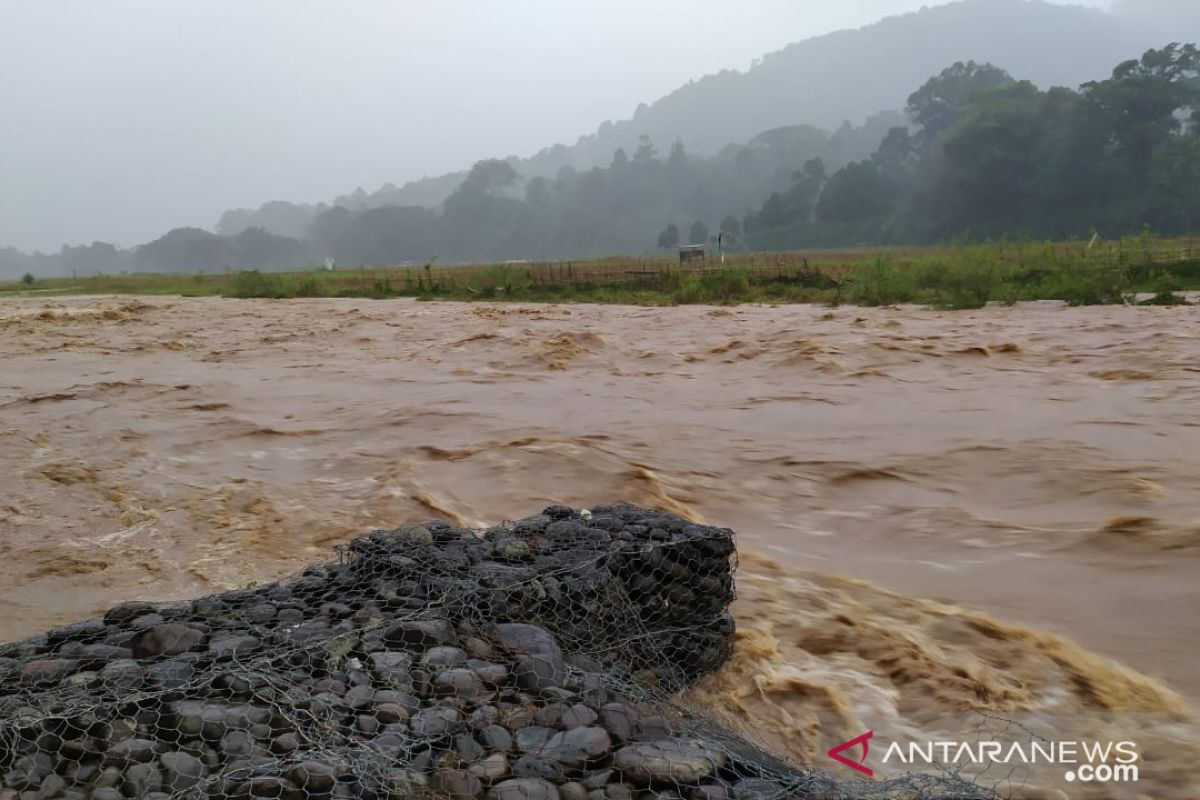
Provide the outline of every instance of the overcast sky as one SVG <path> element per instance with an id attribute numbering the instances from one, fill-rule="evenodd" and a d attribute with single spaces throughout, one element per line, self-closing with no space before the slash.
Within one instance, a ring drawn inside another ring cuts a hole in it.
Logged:
<path id="1" fill-rule="evenodd" d="M 0 0 L 0 244 L 56 251 L 60 244 L 105 240 L 132 247 L 182 224 L 211 227 L 224 209 L 278 199 L 310 202 L 460 168 L 488 156 L 526 155 L 555 142 L 571 143 L 606 119 L 627 118 L 639 102 L 650 102 L 688 80 L 724 68 L 744 69 L 758 56 L 810 36 L 939 3 L 915 0 L 436 0 Z M 1104 8 L 1109 0 L 1085 0 L 1083 4 Z"/>

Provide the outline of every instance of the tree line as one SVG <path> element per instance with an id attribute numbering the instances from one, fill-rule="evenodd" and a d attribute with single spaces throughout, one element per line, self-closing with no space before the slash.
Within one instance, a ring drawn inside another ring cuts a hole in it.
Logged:
<path id="1" fill-rule="evenodd" d="M 672 249 L 678 245 L 713 242 L 724 233 L 733 247 L 784 249 L 857 244 L 926 243 L 956 238 L 1113 236 L 1149 228 L 1168 235 L 1200 230 L 1200 54 L 1195 45 L 1172 44 L 1116 66 L 1110 78 L 1078 87 L 1042 90 L 990 64 L 956 63 L 929 80 L 909 97 L 905 114 L 879 114 L 857 128 L 848 124 L 832 134 L 804 125 L 774 129 L 708 158 L 695 157 L 677 140 L 664 153 L 645 135 L 631 153 L 618 148 L 607 166 L 523 180 L 510 160 L 477 162 L 438 210 L 417 206 L 369 206 L 363 197 L 330 207 L 271 202 L 257 210 L 226 213 L 217 233 L 183 227 L 130 251 L 100 242 L 33 256 L 0 247 L 0 273 L 66 274 L 129 270 L 199 272 L 241 268 L 280 269 L 309 266 L 330 258 L 343 265 L 575 258 Z"/>
<path id="2" fill-rule="evenodd" d="M 1054 88 L 1044 91 L 990 64 L 955 63 L 909 96 L 907 109 L 912 125 L 892 128 L 869 158 L 849 163 L 826 178 L 822 163 L 807 163 L 786 192 L 774 192 L 743 222 L 753 243 L 766 249 L 810 246 L 830 239 L 879 243 L 922 243 L 957 238 L 1021 237 L 1063 239 L 1100 234 L 1111 237 L 1148 228 L 1160 234 L 1186 234 L 1200 231 L 1200 54 L 1195 45 L 1172 44 L 1116 66 L 1110 79 L 1085 84 L 1077 90 Z"/>

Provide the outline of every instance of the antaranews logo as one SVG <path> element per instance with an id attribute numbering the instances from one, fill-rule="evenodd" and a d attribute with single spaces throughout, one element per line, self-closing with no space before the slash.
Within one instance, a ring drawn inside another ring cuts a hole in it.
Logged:
<path id="1" fill-rule="evenodd" d="M 1140 756 L 1135 741 L 1079 741 L 1075 740 L 1014 742 L 984 741 L 928 741 L 921 742 L 892 742 L 885 750 L 882 763 L 909 766 L 954 766 L 964 768 L 974 765 L 984 768 L 996 764 L 1052 765 L 1066 767 L 1063 776 L 1066 781 L 1109 783 L 1138 781 Z M 875 773 L 866 763 L 874 731 L 869 731 L 829 749 L 826 754 L 841 764 L 872 777 Z M 862 746 L 862 756 L 855 761 L 843 754 Z"/>
<path id="2" fill-rule="evenodd" d="M 869 741 L 874 735 L 873 731 L 869 731 L 864 734 L 842 743 L 827 751 L 827 755 L 845 765 L 869 776 L 873 776 L 873 770 L 863 765 L 869 753 Z M 862 755 L 857 764 L 841 754 L 845 751 L 854 748 L 861 745 L 863 750 Z"/>

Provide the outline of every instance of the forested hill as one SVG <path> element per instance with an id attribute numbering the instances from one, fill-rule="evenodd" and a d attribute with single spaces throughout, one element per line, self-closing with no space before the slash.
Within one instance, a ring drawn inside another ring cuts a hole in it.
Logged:
<path id="1" fill-rule="evenodd" d="M 764 130 L 801 123 L 832 130 L 847 120 L 856 124 L 881 109 L 902 109 L 911 90 L 951 62 L 971 60 L 1005 65 L 1008 70 L 1040 86 L 1071 86 L 1107 76 L 1113 63 L 1139 56 L 1146 48 L 1159 43 L 1116 17 L 1090 9 L 1023 0 L 966 0 L 886 19 L 869 26 L 807 39 L 770 54 L 746 72 L 727 71 L 691 82 L 635 113 L 634 118 L 603 126 L 595 135 L 583 138 L 572 148 L 586 167 L 606 160 L 616 147 L 630 147 L 642 133 L 659 142 L 680 138 L 691 153 L 710 155 L 729 142 L 743 141 Z M 533 159 L 548 157 L 553 148 Z"/>
<path id="2" fill-rule="evenodd" d="M 630 119 L 603 123 L 595 133 L 581 137 L 574 145 L 557 144 L 525 159 L 508 158 L 522 178 L 554 177 L 564 165 L 581 170 L 608 163 L 618 147 L 632 152 L 643 134 L 663 146 L 679 138 L 691 154 L 712 155 L 728 143 L 747 141 L 762 131 L 801 123 L 833 131 L 847 120 L 856 125 L 880 110 L 903 108 L 910 91 L 951 62 L 972 60 L 1003 65 L 1010 73 L 1044 88 L 1076 85 L 1107 76 L 1113 64 L 1134 57 L 1165 40 L 1161 31 L 1149 32 L 1147 17 L 1120 17 L 1081 7 L 1056 5 L 1038 0 L 963 0 L 883 20 L 859 29 L 841 31 L 801 41 L 767 55 L 745 72 L 729 70 L 696 80 L 647 105 L 641 104 Z M 354 208 L 400 205 L 438 206 L 467 175 L 464 171 L 337 198 L 334 204 Z M 269 223 L 236 213 L 219 228 L 232 235 L 247 225 Z M 663 47 L 720 46 L 720 42 L 699 43 L 665 37 Z M 1167 23 L 1163 14 L 1153 18 L 1160 28 Z"/>

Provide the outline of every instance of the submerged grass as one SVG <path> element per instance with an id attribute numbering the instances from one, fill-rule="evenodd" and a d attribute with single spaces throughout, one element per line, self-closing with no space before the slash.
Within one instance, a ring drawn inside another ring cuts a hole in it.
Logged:
<path id="1" fill-rule="evenodd" d="M 1200 289 L 1200 241 L 1162 240 L 1146 235 L 1091 247 L 1081 243 L 995 243 L 905 249 L 770 253 L 742 256 L 702 271 L 682 271 L 672 258 L 619 258 L 582 262 L 412 267 L 273 273 L 252 270 L 223 274 L 136 274 L 0 283 L 2 294 L 130 294 L 274 298 L 347 297 L 616 303 L 650 305 L 820 302 L 875 306 L 914 302 L 944 309 L 977 309 L 991 302 L 1055 299 L 1074 305 L 1130 303 L 1138 293 L 1153 294 L 1152 304 L 1183 303 L 1177 292 Z"/>

